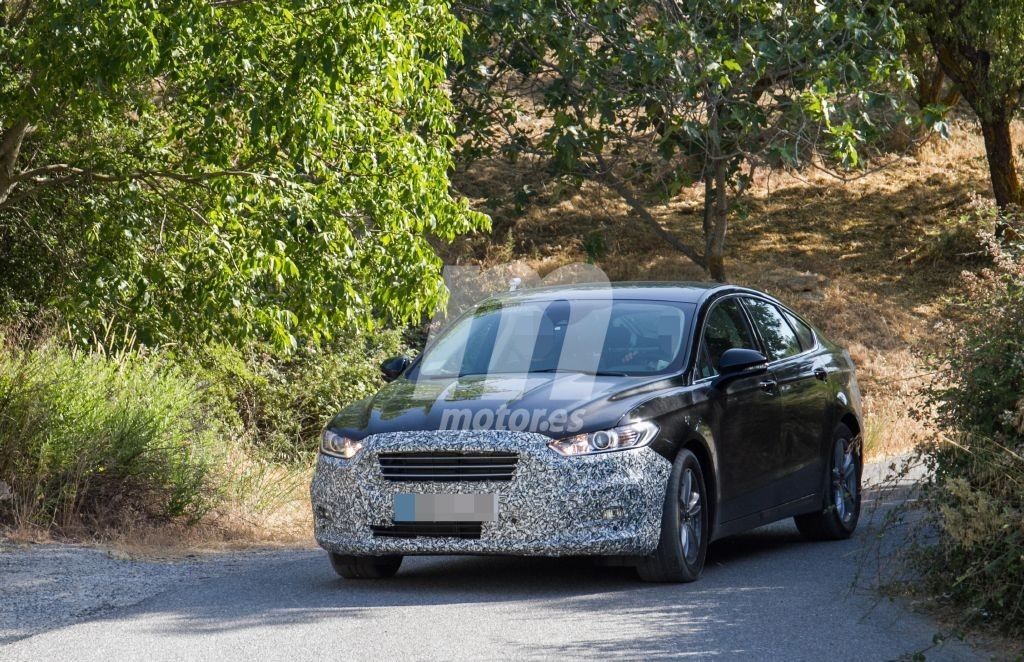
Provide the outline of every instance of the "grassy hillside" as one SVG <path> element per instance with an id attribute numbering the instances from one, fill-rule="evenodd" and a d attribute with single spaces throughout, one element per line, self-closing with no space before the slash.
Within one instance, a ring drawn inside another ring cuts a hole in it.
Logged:
<path id="1" fill-rule="evenodd" d="M 796 308 L 838 342 L 848 346 L 858 366 L 865 403 L 868 452 L 876 456 L 899 453 L 911 447 L 925 430 L 909 413 L 920 404 L 919 390 L 927 377 L 921 361 L 942 334 L 942 325 L 958 316 L 950 298 L 958 287 L 961 272 L 985 264 L 976 234 L 985 224 L 974 214 L 978 203 L 991 197 L 982 140 L 974 124 L 960 123 L 949 141 L 934 140 L 913 155 L 892 158 L 844 181 L 814 170 L 801 173 L 758 173 L 753 187 L 734 209 L 728 242 L 729 280 L 764 290 Z M 520 260 L 543 275 L 562 265 L 591 259 L 614 280 L 703 280 L 701 269 L 660 241 L 613 192 L 589 183 L 578 189 L 549 181 L 538 164 L 494 160 L 457 175 L 459 189 L 492 215 L 493 231 L 451 247 L 447 262 L 482 261 L 485 266 Z M 702 187 L 694 186 L 666 205 L 652 208 L 663 227 L 682 237 L 700 237 Z"/>

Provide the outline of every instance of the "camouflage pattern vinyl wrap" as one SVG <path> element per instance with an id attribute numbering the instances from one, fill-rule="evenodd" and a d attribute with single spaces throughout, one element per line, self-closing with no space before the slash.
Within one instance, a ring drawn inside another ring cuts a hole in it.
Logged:
<path id="1" fill-rule="evenodd" d="M 539 433 L 503 431 L 419 431 L 372 434 L 363 440 L 363 449 L 350 461 L 320 454 L 311 488 L 317 542 L 328 551 L 352 555 L 497 554 L 551 556 L 574 555 L 630 555 L 651 553 L 658 545 L 665 492 L 672 463 L 648 448 L 566 458 L 547 447 L 550 438 Z M 375 537 L 369 527 L 392 525 L 393 500 L 396 493 L 498 493 L 498 514 L 496 522 L 483 522 L 480 539 L 429 537 L 405 538 Z M 511 481 L 433 481 L 419 482 L 386 480 L 377 461 L 379 452 L 517 452 L 519 460 Z M 621 509 L 622 516 L 604 520 L 602 514 L 609 508 Z"/>

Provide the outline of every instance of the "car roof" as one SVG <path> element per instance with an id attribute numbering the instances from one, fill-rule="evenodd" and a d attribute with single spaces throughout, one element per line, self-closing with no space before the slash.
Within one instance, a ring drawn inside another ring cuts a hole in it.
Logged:
<path id="1" fill-rule="evenodd" d="M 641 282 L 612 282 L 559 285 L 534 288 L 526 288 L 491 296 L 486 301 L 542 301 L 558 299 L 598 299 L 608 297 L 610 289 L 612 298 L 620 300 L 650 300 L 680 302 L 697 304 L 717 294 L 727 292 L 745 292 L 771 298 L 763 293 L 751 289 L 725 283 L 693 281 L 669 282 Z"/>

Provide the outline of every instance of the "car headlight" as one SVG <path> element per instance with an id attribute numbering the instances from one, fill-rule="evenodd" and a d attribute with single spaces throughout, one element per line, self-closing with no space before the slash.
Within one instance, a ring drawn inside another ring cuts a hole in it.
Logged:
<path id="1" fill-rule="evenodd" d="M 580 434 L 570 437 L 549 442 L 549 447 L 563 456 L 573 456 L 602 453 L 637 448 L 648 445 L 656 436 L 659 430 L 658 426 L 651 422 L 639 422 L 612 429 Z"/>
<path id="2" fill-rule="evenodd" d="M 348 460 L 353 458 L 362 448 L 362 443 L 338 434 L 326 428 L 321 435 L 320 450 L 323 454 Z"/>

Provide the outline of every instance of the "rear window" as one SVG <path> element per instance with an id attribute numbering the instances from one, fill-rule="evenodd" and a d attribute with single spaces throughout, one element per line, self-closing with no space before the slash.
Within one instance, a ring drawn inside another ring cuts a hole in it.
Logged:
<path id="1" fill-rule="evenodd" d="M 815 336 L 810 327 L 798 318 L 783 309 L 783 313 L 798 336 L 800 343 L 804 351 L 812 349 L 816 344 Z"/>

